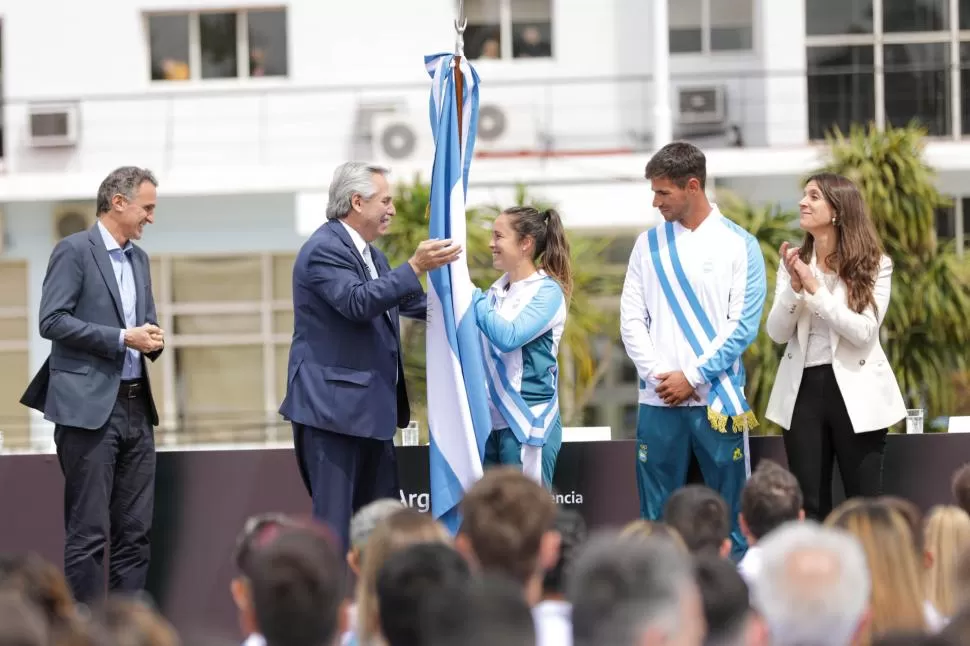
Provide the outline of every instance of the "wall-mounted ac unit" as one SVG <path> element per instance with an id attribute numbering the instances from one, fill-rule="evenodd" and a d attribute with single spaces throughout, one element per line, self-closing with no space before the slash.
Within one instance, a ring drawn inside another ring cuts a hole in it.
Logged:
<path id="1" fill-rule="evenodd" d="M 678 88 L 678 110 L 677 114 L 678 122 L 683 125 L 702 126 L 710 126 L 723 125 L 727 118 L 725 87 L 717 85 L 707 86 L 683 87 Z"/>
<path id="2" fill-rule="evenodd" d="M 537 152 L 545 149 L 546 145 L 539 133 L 539 129 L 531 109 L 513 110 L 498 103 L 484 103 L 480 106 L 475 153 L 510 154 Z"/>
<path id="3" fill-rule="evenodd" d="M 430 123 L 425 114 L 423 119 L 416 116 L 411 112 L 375 114 L 372 117 L 372 139 L 373 157 L 376 162 L 394 168 L 405 166 L 416 165 L 429 175 L 434 161 L 434 146 Z"/>
<path id="4" fill-rule="evenodd" d="M 56 206 L 53 211 L 52 215 L 53 239 L 58 241 L 68 236 L 92 228 L 96 220 L 96 205 L 92 202 L 82 202 L 78 203 L 63 203 Z"/>
<path id="5" fill-rule="evenodd" d="M 78 140 L 79 107 L 77 103 L 44 103 L 42 104 L 31 104 L 28 108 L 28 145 L 37 148 L 74 146 Z"/>

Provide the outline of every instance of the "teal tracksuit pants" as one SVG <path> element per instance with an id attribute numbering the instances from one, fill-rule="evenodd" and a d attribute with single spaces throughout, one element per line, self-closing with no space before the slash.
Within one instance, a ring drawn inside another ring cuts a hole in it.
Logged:
<path id="1" fill-rule="evenodd" d="M 696 456 L 706 485 L 719 493 L 727 503 L 731 520 L 732 559 L 739 560 L 747 550 L 747 543 L 740 530 L 738 519 L 741 508 L 741 494 L 750 473 L 750 466 L 746 434 L 733 432 L 729 421 L 727 433 L 721 433 L 713 429 L 708 421 L 706 406 L 695 406 L 670 408 L 640 404 L 638 412 L 637 435 L 637 476 L 641 515 L 645 519 L 658 521 L 662 519 L 663 509 L 672 492 L 686 484 L 687 474 L 692 453 Z"/>
<path id="2" fill-rule="evenodd" d="M 521 454 L 521 444 L 509 428 L 492 431 L 486 441 L 483 465 L 486 468 L 499 465 L 522 465 Z M 542 475 L 543 483 L 547 489 L 551 489 L 557 460 L 562 440 L 562 427 L 561 420 L 557 420 L 550 429 L 546 442 L 543 446 L 541 459 Z"/>

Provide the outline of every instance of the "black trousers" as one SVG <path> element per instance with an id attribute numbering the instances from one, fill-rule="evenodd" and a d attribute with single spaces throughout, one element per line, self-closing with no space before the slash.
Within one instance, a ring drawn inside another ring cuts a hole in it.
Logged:
<path id="1" fill-rule="evenodd" d="M 357 437 L 293 423 L 295 453 L 301 476 L 312 499 L 312 511 L 315 519 L 328 525 L 340 541 L 344 554 L 349 548 L 349 526 L 353 514 L 366 505 L 380 498 L 400 498 L 400 493 L 396 454 L 392 441 Z"/>
<path id="2" fill-rule="evenodd" d="M 859 433 L 855 433 L 831 365 L 805 368 L 793 412 L 791 428 L 783 434 L 790 471 L 796 476 L 802 490 L 806 517 L 822 522 L 832 509 L 833 458 L 837 460 L 846 498 L 878 496 L 882 494 L 883 457 L 888 429 Z"/>
<path id="3" fill-rule="evenodd" d="M 105 547 L 110 536 L 108 589 L 113 592 L 136 592 L 143 589 L 147 578 L 150 556 L 149 533 L 152 525 L 156 460 L 153 428 L 149 420 L 144 382 L 123 382 L 112 412 L 104 427 L 94 430 L 57 425 L 54 436 L 59 463 L 65 479 L 64 515 L 65 533 L 64 567 L 67 580 L 77 602 L 89 604 L 103 598 L 106 594 L 104 559 Z"/>

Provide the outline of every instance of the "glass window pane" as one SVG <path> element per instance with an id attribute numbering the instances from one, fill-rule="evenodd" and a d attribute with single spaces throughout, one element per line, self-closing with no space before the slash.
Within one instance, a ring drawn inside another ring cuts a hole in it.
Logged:
<path id="1" fill-rule="evenodd" d="M 521 58 L 550 57 L 552 54 L 551 0 L 518 0 L 511 4 L 511 12 L 513 47 L 513 58 Z"/>
<path id="2" fill-rule="evenodd" d="M 190 257 L 172 258 L 172 298 L 174 302 L 215 302 L 238 301 L 260 301 L 262 297 L 262 268 L 261 259 L 257 256 L 215 256 L 211 257 Z"/>
<path id="3" fill-rule="evenodd" d="M 252 430 L 264 421 L 264 381 L 262 346 L 227 346 L 221 347 L 179 348 L 175 351 L 176 382 L 181 430 L 197 441 L 238 441 L 252 440 Z"/>
<path id="4" fill-rule="evenodd" d="M 275 311 L 273 316 L 274 320 L 273 327 L 274 334 L 279 334 L 292 335 L 294 331 L 294 315 L 291 310 L 281 311 Z"/>
<path id="5" fill-rule="evenodd" d="M 935 230 L 938 241 L 946 241 L 954 238 L 955 234 L 955 209 L 951 206 L 947 207 L 939 207 L 935 209 Z"/>
<path id="6" fill-rule="evenodd" d="M 163 282 L 162 260 L 157 257 L 150 257 L 150 273 L 152 284 L 152 291 L 159 317 L 163 308 L 161 287 Z"/>
<path id="7" fill-rule="evenodd" d="M 248 11 L 248 30 L 250 65 L 250 76 L 286 76 L 288 72 L 287 14 L 285 9 L 268 11 Z"/>
<path id="8" fill-rule="evenodd" d="M 261 317 L 260 313 L 246 314 L 225 314 L 178 315 L 173 318 L 174 334 L 179 335 L 212 335 L 221 336 L 236 334 L 259 334 L 261 330 Z"/>
<path id="9" fill-rule="evenodd" d="M 237 55 L 238 57 L 236 28 L 237 17 L 235 13 L 204 13 L 199 15 L 200 40 L 202 67 L 202 78 L 206 79 L 215 78 L 234 78 L 238 76 Z"/>
<path id="10" fill-rule="evenodd" d="M 276 389 L 274 401 L 278 401 L 282 402 L 285 396 L 286 392 L 288 372 L 289 352 L 290 348 L 289 344 L 279 344 L 274 347 L 274 352 L 276 364 L 276 382 L 275 387 Z"/>
<path id="11" fill-rule="evenodd" d="M 805 4 L 806 12 L 806 35 L 856 34 L 873 33 L 873 15 L 872 0 L 806 0 Z"/>
<path id="12" fill-rule="evenodd" d="M 0 308 L 28 307 L 28 267 L 26 262 L 0 262 Z"/>
<path id="13" fill-rule="evenodd" d="M 919 32 L 947 30 L 949 26 L 949 0 L 883 0 L 883 31 L 888 33 L 895 32 Z"/>
<path id="14" fill-rule="evenodd" d="M 278 255 L 273 257 L 273 296 L 274 300 L 284 300 L 289 301 L 292 297 L 292 272 L 295 260 L 295 255 Z"/>
<path id="15" fill-rule="evenodd" d="M 949 45 L 944 43 L 924 44 L 897 44 L 884 46 L 884 62 L 885 106 L 887 125 L 902 127 L 915 118 L 927 128 L 930 135 L 943 135 L 949 133 L 950 121 L 949 71 L 948 67 Z"/>
<path id="16" fill-rule="evenodd" d="M 959 24 L 961 30 L 970 30 L 970 0 L 959 0 Z"/>
<path id="17" fill-rule="evenodd" d="M 703 49 L 702 26 L 702 0 L 668 0 L 669 42 L 669 53 L 699 53 Z"/>
<path id="18" fill-rule="evenodd" d="M 962 128 L 963 134 L 970 134 L 970 42 L 965 42 L 960 44 L 960 67 L 961 85 L 962 89 L 961 96 Z M 967 6 L 967 12 L 970 13 L 970 6 Z"/>
<path id="19" fill-rule="evenodd" d="M 150 63 L 151 80 L 186 80 L 190 79 L 189 52 L 189 18 L 187 14 L 164 14 L 148 16 Z"/>
<path id="20" fill-rule="evenodd" d="M 754 13 L 753 0 L 710 0 L 711 30 L 711 51 L 726 51 L 749 50 L 753 47 L 753 19 Z"/>
<path id="21" fill-rule="evenodd" d="M 807 52 L 808 68 L 809 133 L 811 139 L 823 139 L 827 132 L 837 127 L 846 133 L 852 123 L 868 123 L 874 119 L 875 113 L 873 46 L 847 46 L 842 47 L 810 47 Z"/>
<path id="22" fill-rule="evenodd" d="M 466 0 L 464 4 L 468 22 L 465 34 L 465 53 L 469 59 L 501 59 L 501 49 L 500 0 Z"/>
<path id="23" fill-rule="evenodd" d="M 29 409 L 18 402 L 26 385 L 33 376 L 29 371 L 29 359 L 27 351 L 16 351 L 12 352 L 0 352 L 0 364 L 3 368 L 0 372 L 0 429 L 3 433 L 3 449 L 23 449 L 30 448 L 30 418 Z"/>

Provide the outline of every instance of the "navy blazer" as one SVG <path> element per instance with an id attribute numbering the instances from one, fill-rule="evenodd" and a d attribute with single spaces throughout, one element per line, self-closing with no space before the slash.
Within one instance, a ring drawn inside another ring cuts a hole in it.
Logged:
<path id="1" fill-rule="evenodd" d="M 51 353 L 20 399 L 21 403 L 44 413 L 46 419 L 56 424 L 94 430 L 99 429 L 108 421 L 118 396 L 126 351 L 120 345 L 121 330 L 126 327 L 119 289 L 110 258 L 96 223 L 91 229 L 70 235 L 58 242 L 51 255 L 43 285 L 39 316 L 40 335 L 51 342 Z M 157 324 L 157 314 L 152 292 L 149 258 L 143 250 L 133 244 L 130 257 L 136 289 L 136 322 Z M 150 420 L 153 425 L 158 425 L 158 415 L 151 393 L 145 356 L 154 361 L 162 352 L 158 351 L 142 355 L 142 371 L 147 384 Z"/>
<path id="2" fill-rule="evenodd" d="M 279 411 L 286 420 L 307 426 L 353 436 L 386 440 L 393 439 L 396 428 L 406 426 L 411 417 L 403 371 L 399 331 L 399 316 L 426 319 L 426 295 L 415 273 L 407 262 L 392 271 L 385 255 L 371 245 L 373 260 L 380 277 L 374 281 L 344 225 L 339 220 L 330 220 L 313 233 L 300 250 L 293 269 L 294 332 L 289 357 L 286 395 Z"/>

